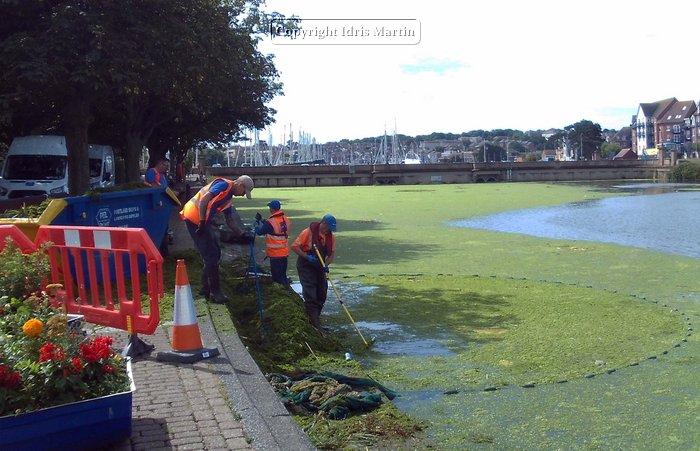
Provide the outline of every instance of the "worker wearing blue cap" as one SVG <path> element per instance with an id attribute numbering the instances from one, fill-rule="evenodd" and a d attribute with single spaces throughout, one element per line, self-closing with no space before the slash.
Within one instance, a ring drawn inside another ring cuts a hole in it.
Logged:
<path id="1" fill-rule="evenodd" d="M 327 214 L 318 222 L 313 222 L 301 232 L 292 245 L 292 249 L 298 256 L 296 266 L 302 289 L 302 296 L 304 300 L 305 310 L 311 324 L 322 333 L 326 332 L 320 325 L 320 315 L 326 300 L 328 285 L 326 277 L 328 266 L 332 263 L 335 251 L 335 244 L 334 233 L 336 229 L 336 219 L 333 215 Z M 325 264 L 324 266 L 318 258 L 318 253 Z"/>
<path id="2" fill-rule="evenodd" d="M 255 231 L 256 235 L 266 235 L 266 255 L 270 262 L 270 269 L 273 281 L 285 286 L 289 286 L 289 281 L 286 274 L 288 265 L 288 233 L 291 223 L 284 213 L 281 209 L 281 202 L 278 200 L 273 200 L 266 205 L 269 207 L 270 215 L 265 221 L 259 213 L 256 214 L 256 226 Z"/>

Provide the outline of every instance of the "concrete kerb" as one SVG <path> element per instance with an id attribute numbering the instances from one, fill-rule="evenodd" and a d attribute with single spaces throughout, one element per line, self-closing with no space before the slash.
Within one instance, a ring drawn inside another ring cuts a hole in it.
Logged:
<path id="1" fill-rule="evenodd" d="M 251 437 L 253 447 L 258 450 L 282 450 L 286 449 L 303 450 L 312 450 L 316 449 L 305 434 L 295 422 L 280 400 L 263 374 L 244 346 L 231 323 L 231 332 L 216 332 L 211 317 L 211 311 L 207 309 L 206 315 L 199 314 L 200 334 L 205 345 L 218 347 L 221 352 L 221 356 L 208 361 L 220 378 L 232 401 L 234 410 L 240 416 L 245 432 Z M 216 306 L 212 308 L 225 310 L 225 307 Z"/>

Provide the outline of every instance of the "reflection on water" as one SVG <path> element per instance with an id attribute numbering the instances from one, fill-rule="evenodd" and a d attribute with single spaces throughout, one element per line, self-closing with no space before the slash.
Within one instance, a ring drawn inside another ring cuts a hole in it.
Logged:
<path id="1" fill-rule="evenodd" d="M 403 355 L 420 357 L 441 356 L 450 356 L 456 354 L 444 346 L 445 339 L 438 336 L 437 338 L 420 338 L 404 329 L 403 327 L 397 324 L 385 322 L 377 323 L 358 321 L 357 324 L 361 330 L 368 330 L 381 336 L 381 340 L 374 341 L 372 349 L 373 352 L 384 355 Z"/>
<path id="2" fill-rule="evenodd" d="M 663 192 L 667 187 L 639 185 L 626 185 L 623 189 L 647 192 L 652 189 L 663 194 L 645 194 L 585 201 L 552 207 L 518 210 L 469 220 L 452 222 L 452 226 L 482 229 L 511 233 L 517 233 L 548 238 L 603 242 L 648 249 L 671 254 L 700 258 L 700 228 L 697 223 L 700 218 L 700 191 L 674 192 Z"/>

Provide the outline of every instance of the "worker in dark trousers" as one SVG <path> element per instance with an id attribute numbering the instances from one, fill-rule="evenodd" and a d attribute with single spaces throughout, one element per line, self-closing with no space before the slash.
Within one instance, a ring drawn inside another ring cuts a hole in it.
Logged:
<path id="1" fill-rule="evenodd" d="M 233 196 L 245 196 L 250 199 L 254 184 L 252 179 L 245 174 L 232 181 L 224 178 L 217 178 L 199 190 L 185 205 L 180 213 L 203 261 L 202 276 L 202 285 L 198 294 L 204 295 L 206 299 L 218 304 L 228 303 L 228 298 L 221 292 L 219 273 L 219 264 L 221 257 L 221 249 L 211 221 L 217 213 L 223 212 L 227 225 L 243 238 L 254 238 L 253 232 L 246 229 L 239 215 L 234 208 L 232 200 Z"/>
<path id="2" fill-rule="evenodd" d="M 266 255 L 270 262 L 270 270 L 273 281 L 288 287 L 289 283 L 287 276 L 288 258 L 289 251 L 288 248 L 288 231 L 291 225 L 289 220 L 281 209 L 281 202 L 278 200 L 273 200 L 267 204 L 270 214 L 267 219 L 263 219 L 259 212 L 256 215 L 256 224 L 260 224 L 255 228 L 256 235 L 266 235 Z"/>
<path id="3" fill-rule="evenodd" d="M 169 168 L 169 159 L 162 157 L 157 159 L 155 165 L 146 170 L 144 181 L 146 185 L 151 187 L 166 188 L 168 187 L 168 182 L 167 175 Z M 169 254 L 168 244 L 172 244 L 170 238 L 171 234 L 168 227 L 167 228 L 159 248 L 160 253 L 163 257 L 167 257 Z"/>
<path id="4" fill-rule="evenodd" d="M 336 218 L 327 213 L 320 222 L 313 222 L 301 232 L 292 245 L 292 249 L 298 256 L 296 266 L 302 290 L 306 314 L 312 326 L 322 333 L 327 332 L 321 327 L 320 317 L 327 295 L 328 283 L 326 277 L 328 266 L 332 263 L 335 251 L 335 244 L 334 233 L 336 229 Z M 317 255 L 317 249 L 326 265 L 322 265 Z"/>

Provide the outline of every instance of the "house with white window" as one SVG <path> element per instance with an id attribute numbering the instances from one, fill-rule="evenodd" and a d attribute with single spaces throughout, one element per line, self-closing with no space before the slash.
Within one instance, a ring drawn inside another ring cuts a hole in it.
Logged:
<path id="1" fill-rule="evenodd" d="M 632 117 L 631 131 L 632 139 L 632 149 L 640 158 L 655 157 L 659 148 L 689 154 L 691 150 L 691 143 L 693 136 L 692 123 L 697 120 L 697 106 L 695 101 L 679 101 L 675 97 L 649 103 L 641 103 L 638 108 L 637 114 Z"/>

